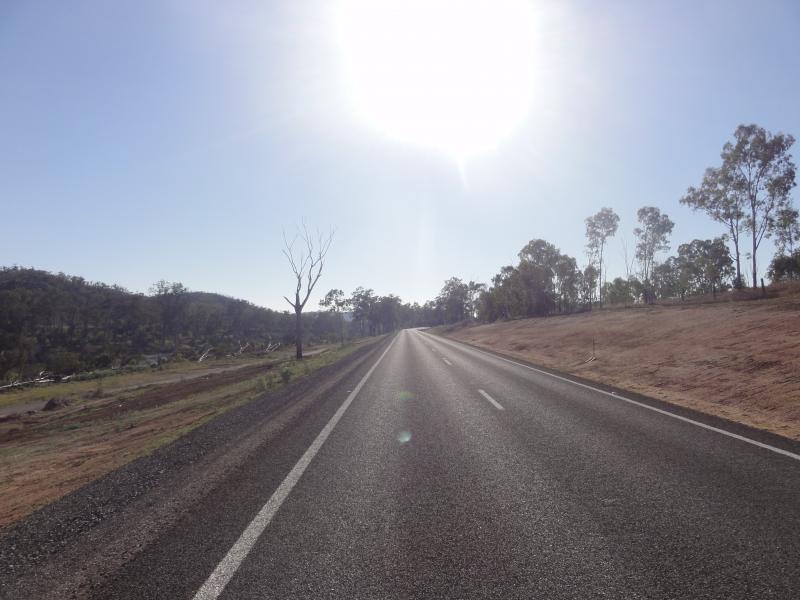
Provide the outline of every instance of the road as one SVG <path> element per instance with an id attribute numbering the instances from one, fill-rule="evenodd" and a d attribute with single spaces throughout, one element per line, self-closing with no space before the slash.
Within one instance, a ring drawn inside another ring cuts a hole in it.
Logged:
<path id="1" fill-rule="evenodd" d="M 649 408 L 420 331 L 405 330 L 377 352 L 363 371 L 330 394 L 330 400 L 293 433 L 263 450 L 126 565 L 94 595 L 105 598 L 289 599 L 293 598 L 800 598 L 800 459 L 794 447 L 780 447 L 719 431 L 667 410 Z"/>

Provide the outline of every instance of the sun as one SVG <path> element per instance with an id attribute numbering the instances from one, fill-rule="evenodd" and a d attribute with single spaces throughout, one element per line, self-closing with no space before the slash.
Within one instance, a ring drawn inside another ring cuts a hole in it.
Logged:
<path id="1" fill-rule="evenodd" d="M 341 0 L 337 9 L 338 35 L 349 90 L 356 112 L 376 129 L 396 140 L 435 148 L 461 162 L 474 155 L 494 149 L 517 128 L 529 112 L 533 93 L 534 19 L 530 4 L 523 0 Z"/>

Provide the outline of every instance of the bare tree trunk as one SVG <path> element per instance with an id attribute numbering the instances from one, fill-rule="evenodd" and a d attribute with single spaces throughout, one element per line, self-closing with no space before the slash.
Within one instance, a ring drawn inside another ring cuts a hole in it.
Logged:
<path id="1" fill-rule="evenodd" d="M 296 359 L 303 359 L 302 342 L 302 308 L 295 310 L 296 314 L 295 332 L 296 352 Z"/>
<path id="2" fill-rule="evenodd" d="M 603 303 L 602 292 L 603 294 L 603 251 L 604 243 L 601 243 L 600 247 L 599 258 L 599 266 L 598 299 L 601 307 Z"/>
<path id="3" fill-rule="evenodd" d="M 753 278 L 752 280 L 754 289 L 757 289 L 758 285 L 757 280 L 757 270 L 756 257 L 757 245 L 756 241 L 755 220 L 755 211 L 753 214 L 753 223 L 752 246 L 752 274 Z"/>

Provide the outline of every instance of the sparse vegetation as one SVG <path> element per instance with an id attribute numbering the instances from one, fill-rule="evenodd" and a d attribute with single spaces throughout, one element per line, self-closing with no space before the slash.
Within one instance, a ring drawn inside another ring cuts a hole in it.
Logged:
<path id="1" fill-rule="evenodd" d="M 795 439 L 800 440 L 800 388 L 797 384 L 797 374 L 800 370 L 800 284 L 792 283 L 770 288 L 767 299 L 762 299 L 760 290 L 732 290 L 714 300 L 711 295 L 693 298 L 690 302 L 660 305 L 642 305 L 588 312 L 577 315 L 536 318 L 464 327 L 452 326 L 439 331 L 444 335 L 549 367 L 743 423 Z"/>
<path id="2" fill-rule="evenodd" d="M 297 363 L 285 351 L 270 359 L 212 361 L 201 366 L 194 363 L 171 365 L 163 371 L 151 371 L 110 378 L 97 394 L 97 382 L 60 383 L 46 388 L 21 389 L 0 396 L 8 415 L 8 407 L 44 401 L 49 398 L 66 400 L 66 404 L 53 411 L 24 412 L 0 423 L 0 526 L 6 525 L 115 468 L 151 452 L 185 434 L 213 417 L 343 358 L 359 347 L 356 343 L 309 355 L 302 363 Z M 280 378 L 274 374 L 279 368 Z"/>

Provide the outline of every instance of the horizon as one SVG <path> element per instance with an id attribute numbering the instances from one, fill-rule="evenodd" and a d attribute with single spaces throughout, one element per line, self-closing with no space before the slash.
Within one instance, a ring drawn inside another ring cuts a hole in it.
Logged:
<path id="1" fill-rule="evenodd" d="M 689 186 L 697 186 L 739 124 L 756 123 L 775 133 L 800 134 L 800 80 L 794 76 L 792 57 L 800 55 L 800 6 L 791 2 L 769 2 L 755 10 L 746 2 L 673 3 L 658 8 L 625 1 L 602 7 L 577 0 L 569 3 L 532 2 L 535 62 L 530 65 L 530 96 L 519 122 L 498 122 L 502 135 L 457 141 L 475 153 L 457 157 L 447 140 L 398 140 L 391 127 L 376 128 L 355 101 L 337 25 L 342 3 L 225 3 L 144 2 L 132 5 L 28 3 L 0 8 L 0 63 L 5 73 L 0 96 L 0 193 L 16 226 L 3 234 L 1 262 L 74 275 L 144 293 L 158 279 L 183 282 L 190 290 L 218 293 L 282 312 L 289 307 L 281 297 L 292 289 L 291 273 L 281 253 L 282 235 L 305 217 L 310 226 L 337 231 L 324 273 L 307 306 L 312 310 L 328 289 L 364 287 L 420 304 L 435 297 L 449 276 L 487 283 L 529 240 L 542 237 L 585 265 L 584 219 L 607 205 L 620 214 L 619 232 L 608 247 L 608 281 L 623 273 L 620 241 L 632 248 L 636 209 L 655 205 L 675 221 L 669 255 L 682 243 L 721 236 L 724 228 L 677 202 Z M 759 250 L 759 272 L 764 276 L 773 251 L 769 240 Z"/>

